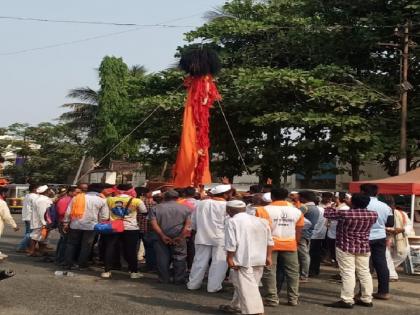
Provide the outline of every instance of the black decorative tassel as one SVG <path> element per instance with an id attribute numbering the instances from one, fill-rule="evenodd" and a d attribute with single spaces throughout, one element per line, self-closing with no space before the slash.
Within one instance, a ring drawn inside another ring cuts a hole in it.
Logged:
<path id="1" fill-rule="evenodd" d="M 189 75 L 194 76 L 216 75 L 220 71 L 221 67 L 220 60 L 217 53 L 212 49 L 208 47 L 201 45 L 192 45 L 185 48 L 181 53 L 181 58 L 179 64 L 180 69 L 188 73 Z"/>

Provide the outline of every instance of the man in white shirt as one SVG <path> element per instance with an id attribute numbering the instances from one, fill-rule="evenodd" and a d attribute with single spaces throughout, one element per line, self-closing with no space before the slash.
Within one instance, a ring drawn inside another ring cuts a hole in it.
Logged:
<path id="1" fill-rule="evenodd" d="M 323 249 L 323 246 L 325 239 L 327 231 L 327 221 L 324 217 L 324 208 L 318 205 L 319 212 L 320 214 L 317 222 L 314 228 L 313 233 L 311 238 L 310 249 L 310 259 L 309 276 L 311 277 L 318 276 L 320 272 L 320 267 Z"/>
<path id="2" fill-rule="evenodd" d="M 259 289 L 259 285 L 263 272 L 264 266 L 272 266 L 271 254 L 274 243 L 271 235 L 271 231 L 268 223 L 266 220 L 250 215 L 246 213 L 246 204 L 242 201 L 234 200 L 227 202 L 227 212 L 231 218 L 227 220 L 225 231 L 226 235 L 225 240 L 225 248 L 227 252 L 227 260 L 228 264 L 231 269 L 231 278 L 235 291 L 230 305 L 221 305 L 220 310 L 231 313 L 232 311 L 241 312 L 244 314 L 264 314 L 264 308 L 263 303 Z"/>
<path id="3" fill-rule="evenodd" d="M 47 224 L 44 217 L 46 212 L 47 208 L 51 206 L 52 202 L 51 198 L 48 197 L 49 192 L 49 188 L 46 184 L 37 188 L 36 193 L 40 196 L 35 200 L 31 215 L 31 225 L 30 227 L 32 231 L 30 235 L 31 241 L 28 256 L 38 256 L 43 253 L 46 246 L 45 237 L 42 232 L 43 228 L 45 228 Z M 37 245 L 39 249 L 39 253 L 37 251 Z"/>
<path id="4" fill-rule="evenodd" d="M 332 263 L 336 264 L 336 236 L 337 220 L 327 220 L 327 228 L 328 226 L 327 235 L 327 247 L 329 251 L 329 255 Z M 350 210 L 349 203 L 350 205 L 351 196 L 350 194 L 343 192 L 336 193 L 337 199 L 335 206 L 331 203 L 330 205 L 325 205 L 323 209 L 334 206 L 338 210 Z M 335 278 L 337 276 L 332 276 Z"/>
<path id="5" fill-rule="evenodd" d="M 310 259 L 309 276 L 312 277 L 318 276 L 320 272 L 320 266 L 324 248 L 325 240 L 327 232 L 327 220 L 323 217 L 324 209 L 332 206 L 334 194 L 330 192 L 323 192 L 321 195 L 321 202 L 317 205 L 320 214 L 317 222 L 314 228 L 310 244 Z"/>
<path id="6" fill-rule="evenodd" d="M 225 236 L 224 230 L 226 217 L 226 201 L 231 198 L 232 185 L 219 185 L 210 190 L 211 199 L 202 200 L 198 205 L 196 210 L 192 216 L 192 230 L 195 231 L 195 255 L 187 286 L 191 290 L 198 290 L 201 286 L 207 269 L 209 268 L 207 291 L 211 293 L 217 292 L 221 290 L 223 281 L 225 278 L 227 269 L 226 252 L 224 248 Z M 209 264 L 211 259 L 210 269 Z"/>
<path id="7" fill-rule="evenodd" d="M 21 242 L 17 248 L 17 252 L 26 252 L 30 244 L 31 236 L 30 238 L 31 228 L 30 226 L 31 218 L 35 201 L 38 197 L 36 190 L 38 187 L 38 185 L 30 184 L 29 189 L 29 193 L 25 197 L 23 201 L 22 214 L 22 220 L 25 226 L 25 233 L 23 238 Z"/>
<path id="8" fill-rule="evenodd" d="M 15 231 L 18 231 L 19 229 L 10 212 L 10 210 L 7 204 L 4 200 L 8 191 L 8 188 L 4 187 L 0 187 L 0 238 L 2 234 L 4 229 L 5 223 L 13 227 Z M 5 253 L 4 255 L 0 250 L 0 262 L 8 257 Z"/>
<path id="9" fill-rule="evenodd" d="M 68 235 L 65 258 L 67 268 L 79 270 L 88 268 L 88 263 L 96 234 L 93 227 L 98 223 L 104 221 L 109 220 L 110 216 L 110 212 L 105 198 L 102 197 L 103 185 L 98 183 L 93 183 L 88 186 L 88 193 L 79 194 L 72 199 L 66 211 L 63 222 L 63 229 Z"/>

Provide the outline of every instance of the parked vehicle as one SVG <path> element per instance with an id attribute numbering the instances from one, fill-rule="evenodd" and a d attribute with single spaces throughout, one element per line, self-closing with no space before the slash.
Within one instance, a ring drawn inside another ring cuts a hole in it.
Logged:
<path id="1" fill-rule="evenodd" d="M 22 209 L 23 204 L 23 200 L 25 196 L 29 191 L 29 184 L 10 184 L 6 186 L 9 188 L 8 194 L 6 198 L 6 201 L 12 213 L 20 213 Z"/>

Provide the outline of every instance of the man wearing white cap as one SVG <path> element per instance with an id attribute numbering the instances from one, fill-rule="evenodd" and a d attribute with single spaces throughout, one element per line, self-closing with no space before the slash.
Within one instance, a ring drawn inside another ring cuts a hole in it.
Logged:
<path id="1" fill-rule="evenodd" d="M 207 291 L 211 293 L 220 291 L 222 288 L 222 283 L 225 278 L 227 269 L 226 252 L 224 248 L 225 234 L 224 230 L 226 217 L 226 201 L 231 198 L 232 185 L 219 185 L 210 190 L 211 199 L 207 199 L 200 202 L 192 216 L 192 230 L 195 231 L 195 255 L 187 286 L 191 290 L 196 290 L 200 288 L 211 259 L 211 264 L 209 269 L 208 278 Z"/>
<path id="2" fill-rule="evenodd" d="M 291 191 L 289 195 L 289 198 L 294 206 L 299 209 L 302 206 L 300 201 L 299 198 L 299 192 L 295 191 Z"/>
<path id="3" fill-rule="evenodd" d="M 41 253 L 46 245 L 44 236 L 42 234 L 42 228 L 46 226 L 46 222 L 44 217 L 47 209 L 51 206 L 52 202 L 51 198 L 48 197 L 49 189 L 48 185 L 44 185 L 37 188 L 36 193 L 40 196 L 33 202 L 33 210 L 31 214 L 31 220 L 30 227 L 32 231 L 30 235 L 31 241 L 28 256 L 37 256 L 36 249 L 37 244 Z"/>
<path id="4" fill-rule="evenodd" d="M 262 199 L 262 200 L 267 203 L 271 203 L 272 201 L 271 196 L 271 192 L 270 192 L 263 194 Z"/>
<path id="5" fill-rule="evenodd" d="M 227 258 L 228 264 L 231 269 L 231 278 L 235 291 L 230 305 L 221 305 L 220 310 L 231 313 L 236 312 L 240 312 L 243 314 L 264 314 L 264 309 L 263 302 L 259 290 L 259 285 L 263 272 L 264 266 L 271 266 L 272 263 L 271 259 L 273 242 L 269 225 L 266 220 L 250 215 L 246 213 L 246 204 L 242 201 L 235 200 L 227 202 L 227 212 L 231 218 L 227 220 L 225 231 L 226 235 L 225 240 L 225 248 L 227 252 Z"/>

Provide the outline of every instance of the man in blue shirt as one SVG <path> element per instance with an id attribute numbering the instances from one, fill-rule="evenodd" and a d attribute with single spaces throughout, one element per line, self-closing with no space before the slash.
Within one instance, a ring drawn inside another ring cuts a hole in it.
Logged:
<path id="1" fill-rule="evenodd" d="M 310 263 L 310 254 L 309 252 L 311 239 L 315 226 L 318 221 L 320 214 L 319 208 L 316 206 L 317 198 L 316 194 L 312 191 L 300 191 L 299 196 L 300 201 L 303 205 L 300 209 L 304 215 L 305 219 L 305 225 L 302 231 L 302 236 L 298 244 L 298 255 L 300 266 L 300 282 L 308 282 Z"/>
<path id="2" fill-rule="evenodd" d="M 389 271 L 386 260 L 386 226 L 394 226 L 392 209 L 386 204 L 378 200 L 377 196 L 378 192 L 378 186 L 373 184 L 362 184 L 360 187 L 360 192 L 370 197 L 370 202 L 367 208 L 368 210 L 377 212 L 378 216 L 376 223 L 372 226 L 369 239 L 370 243 L 372 264 L 377 274 L 378 282 L 378 292 L 373 294 L 373 297 L 377 299 L 387 300 L 390 298 L 389 289 Z"/>

